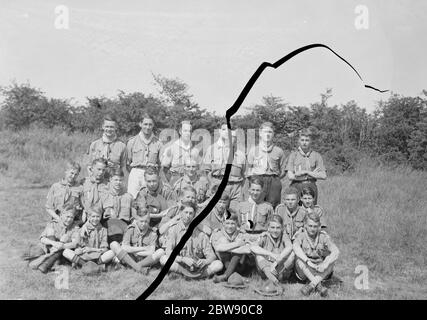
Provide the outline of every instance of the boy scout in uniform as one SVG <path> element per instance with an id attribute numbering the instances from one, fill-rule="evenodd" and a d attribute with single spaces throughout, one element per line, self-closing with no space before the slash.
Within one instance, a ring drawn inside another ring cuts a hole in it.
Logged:
<path id="1" fill-rule="evenodd" d="M 281 201 L 281 193 L 282 187 L 281 180 L 286 174 L 286 156 L 283 150 L 273 144 L 274 131 L 273 126 L 270 122 L 264 122 L 260 127 L 260 138 L 259 145 L 253 147 L 249 150 L 247 158 L 248 168 L 247 177 L 256 176 L 260 176 L 264 183 L 262 199 L 272 204 L 274 209 Z"/>
<path id="2" fill-rule="evenodd" d="M 135 200 L 135 206 L 137 210 L 144 208 L 147 208 L 150 214 L 150 224 L 152 227 L 158 225 L 162 217 L 161 212 L 169 208 L 169 207 L 173 202 L 173 194 L 169 186 L 162 183 L 159 176 L 157 171 L 153 168 L 149 168 L 144 172 L 145 178 L 145 186 L 139 191 L 137 196 Z"/>
<path id="3" fill-rule="evenodd" d="M 255 234 L 255 236 L 250 238 L 256 241 L 257 237 L 256 234 L 259 234 L 267 230 L 268 221 L 275 211 L 270 203 L 263 201 L 262 191 L 264 186 L 263 180 L 257 177 L 251 177 L 249 180 L 249 196 L 248 200 L 239 203 L 237 209 L 237 213 L 240 219 L 241 224 L 241 228 L 250 234 Z"/>
<path id="4" fill-rule="evenodd" d="M 230 213 L 229 211 L 227 212 L 228 207 L 230 200 L 230 196 L 226 193 L 222 193 L 220 200 L 217 203 L 213 209 L 208 215 L 201 223 L 203 225 L 207 226 L 211 230 L 217 230 L 221 229 L 224 221 L 229 217 Z"/>
<path id="5" fill-rule="evenodd" d="M 192 127 L 190 121 L 182 121 L 180 131 L 179 129 L 180 138 L 176 140 L 164 149 L 163 154 L 161 158 L 161 162 L 162 170 L 168 183 L 173 186 L 178 179 L 183 176 L 184 172 L 184 159 L 187 157 L 198 157 L 200 152 L 197 148 L 193 147 L 193 144 L 191 138 L 191 133 Z"/>
<path id="6" fill-rule="evenodd" d="M 199 165 L 196 158 L 185 157 L 184 162 L 184 175 L 176 181 L 173 187 L 173 191 L 177 199 L 182 189 L 189 186 L 194 188 L 196 191 L 196 199 L 197 203 L 203 203 L 207 197 L 207 193 L 209 189 L 209 180 L 204 176 L 198 175 Z"/>
<path id="7" fill-rule="evenodd" d="M 139 210 L 132 223 L 128 226 L 123 238 L 122 245 L 115 241 L 110 244 L 110 248 L 115 252 L 117 259 L 139 272 L 147 273 L 149 267 L 153 266 L 159 262 L 160 257 L 164 255 L 164 251 L 161 249 L 156 250 L 157 244 L 157 233 L 149 226 L 150 222 L 150 217 L 147 209 Z"/>
<path id="8" fill-rule="evenodd" d="M 326 180 L 326 172 L 321 155 L 317 152 L 311 149 L 311 139 L 310 137 L 311 133 L 307 130 L 302 130 L 299 135 L 299 145 L 297 151 L 292 151 L 288 159 L 286 167 L 288 177 L 291 182 L 290 186 L 296 187 L 301 193 L 302 187 L 308 186 L 313 189 L 315 195 L 314 200 L 314 204 L 317 204 L 318 195 L 318 191 L 316 183 L 317 179 Z"/>
<path id="9" fill-rule="evenodd" d="M 119 140 L 117 136 L 117 132 L 118 128 L 116 119 L 112 115 L 108 115 L 104 117 L 102 129 L 103 129 L 103 134 L 101 138 L 92 142 L 90 145 L 88 152 L 89 156 L 89 161 L 91 162 L 96 159 L 100 158 L 105 159 L 107 163 L 106 177 L 109 178 L 109 174 L 111 169 L 118 168 L 125 170 L 126 168 L 127 154 L 126 149 L 126 145 L 123 141 Z"/>
<path id="10" fill-rule="evenodd" d="M 160 166 L 160 151 L 162 147 L 162 144 L 157 137 L 153 135 L 154 122 L 151 116 L 146 114 L 143 115 L 139 124 L 141 131 L 135 136 L 128 140 L 127 145 L 127 166 L 129 174 L 128 181 L 128 191 L 135 199 L 139 191 L 145 184 L 144 173 L 147 168 L 152 167 L 159 170 Z"/>
<path id="11" fill-rule="evenodd" d="M 38 264 L 30 267 L 37 267 L 41 272 L 46 273 L 50 270 L 53 265 L 62 255 L 65 249 L 71 249 L 75 248 L 79 240 L 79 228 L 77 224 L 74 220 L 75 216 L 75 208 L 72 206 L 67 206 L 61 210 L 59 220 L 51 220 L 46 226 L 40 237 L 40 242 L 46 255 L 42 259 L 34 262 Z"/>
<path id="12" fill-rule="evenodd" d="M 328 290 L 320 283 L 326 278 L 332 274 L 334 264 L 339 255 L 339 250 L 325 231 L 321 231 L 320 217 L 314 213 L 311 213 L 306 215 L 304 228 L 300 229 L 296 235 L 293 244 L 293 249 L 297 259 L 295 264 L 297 277 L 303 280 L 307 279 L 311 282 L 302 288 L 301 293 L 306 296 L 317 290 L 323 298 L 328 295 Z"/>
<path id="13" fill-rule="evenodd" d="M 53 184 L 49 190 L 45 206 L 48 213 L 54 220 L 59 220 L 59 216 L 61 209 L 69 203 L 74 203 L 77 207 L 82 192 L 82 188 L 81 184 L 77 182 L 77 178 L 80 172 L 81 168 L 79 164 L 75 162 L 68 162 L 66 165 L 66 169 L 64 177 L 61 181 Z M 81 217 L 77 217 L 76 216 L 77 220 Z"/>
<path id="14" fill-rule="evenodd" d="M 317 214 L 321 219 L 321 227 L 323 228 L 327 228 L 327 224 L 326 219 L 324 212 L 324 211 L 319 205 L 315 205 L 314 202 L 315 194 L 312 188 L 308 187 L 303 187 L 301 193 L 301 199 L 302 207 L 306 213 L 311 213 L 313 212 Z"/>
<path id="15" fill-rule="evenodd" d="M 261 234 L 257 243 L 251 247 L 251 251 L 256 255 L 256 263 L 259 271 L 263 274 L 277 286 L 279 284 L 279 280 L 288 279 L 293 269 L 295 257 L 293 251 L 292 242 L 287 234 L 283 229 L 283 221 L 281 217 L 274 214 L 269 223 L 268 231 Z"/>
<path id="16" fill-rule="evenodd" d="M 210 277 L 222 270 L 223 266 L 220 260 L 217 260 L 209 241 L 209 237 L 198 229 L 195 229 L 189 240 L 186 243 L 184 247 L 176 258 L 170 269 L 170 271 L 181 274 L 189 278 L 203 278 Z M 181 239 L 187 230 L 189 225 L 194 218 L 197 208 L 195 204 L 190 202 L 185 202 L 181 204 L 180 212 L 181 220 L 170 229 L 166 247 L 166 255 L 162 256 L 160 260 L 161 266 L 165 265 L 170 255 Z"/>
<path id="17" fill-rule="evenodd" d="M 90 166 L 88 166 L 88 172 L 89 176 L 85 178 L 82 187 L 81 202 L 84 208 L 82 221 L 85 222 L 86 220 L 87 210 L 94 207 L 102 208 L 102 199 L 108 192 L 108 186 L 105 180 L 105 174 L 107 166 L 106 160 L 99 158 L 93 160 Z"/>
<path id="18" fill-rule="evenodd" d="M 292 241 L 295 234 L 299 229 L 303 227 L 306 212 L 303 208 L 298 205 L 299 200 L 299 193 L 297 189 L 292 187 L 290 187 L 285 190 L 283 203 L 280 204 L 276 207 L 275 214 L 280 216 L 283 220 L 285 230 L 289 236 Z"/>
<path id="19" fill-rule="evenodd" d="M 225 271 L 224 274 L 215 276 L 213 281 L 216 283 L 222 282 L 226 282 L 231 275 L 235 272 L 240 273 L 244 271 L 245 267 L 244 266 L 247 256 L 251 254 L 251 249 L 250 242 L 245 233 L 239 230 L 238 226 L 239 220 L 238 216 L 236 214 L 232 214 L 229 218 L 224 221 L 221 229 L 217 229 L 212 233 L 211 240 L 212 247 L 213 247 L 217 256 L 218 256 L 225 267 Z"/>
<path id="20" fill-rule="evenodd" d="M 100 222 L 101 220 L 102 214 L 98 208 L 90 208 L 88 211 L 87 221 L 81 228 L 79 234 L 79 242 L 77 247 L 74 251 L 70 250 L 64 250 L 64 257 L 76 265 L 83 266 L 89 261 L 95 263 L 100 266 L 100 269 L 104 269 L 105 265 L 113 259 L 115 255 L 113 251 L 109 249 L 107 238 L 107 229 L 102 226 Z"/>
<path id="21" fill-rule="evenodd" d="M 102 206 L 104 211 L 103 216 L 103 223 L 108 231 L 108 243 L 115 241 L 121 242 L 124 233 L 132 218 L 136 213 L 133 202 L 133 196 L 125 191 L 124 182 L 124 173 L 120 168 L 116 168 L 111 171 L 109 187 L 108 193 L 104 194 L 102 200 Z"/>
<path id="22" fill-rule="evenodd" d="M 227 123 L 222 123 L 220 130 L 220 137 L 218 141 L 213 144 L 208 148 L 204 157 L 204 170 L 208 172 L 208 178 L 210 178 L 212 186 L 214 184 L 219 185 L 223 179 L 226 166 L 228 162 L 229 150 L 229 141 Z M 246 157 L 244 153 L 237 149 L 237 130 L 231 130 L 232 137 L 233 159 L 232 166 L 227 185 L 224 191 L 228 193 L 230 197 L 230 209 L 235 210 L 239 202 L 242 201 L 242 187 L 244 182 L 245 176 L 244 176 L 246 168 Z"/>

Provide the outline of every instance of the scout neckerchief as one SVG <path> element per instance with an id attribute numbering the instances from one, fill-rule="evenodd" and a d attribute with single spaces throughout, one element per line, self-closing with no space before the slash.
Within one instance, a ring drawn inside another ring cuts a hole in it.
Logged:
<path id="1" fill-rule="evenodd" d="M 224 216 L 225 210 L 222 215 L 218 215 L 218 210 L 215 206 L 214 208 L 214 211 L 213 212 L 215 216 L 221 224 L 222 223 L 225 221 L 225 214 Z"/>
<path id="2" fill-rule="evenodd" d="M 150 228 L 148 227 L 145 232 L 142 232 L 140 228 L 138 226 L 135 221 L 131 224 L 134 225 L 134 233 L 135 233 L 138 240 L 137 243 L 139 247 L 142 247 L 143 245 L 143 240 L 144 236 L 148 234 Z"/>
<path id="3" fill-rule="evenodd" d="M 118 217 L 119 214 L 121 209 L 121 196 L 123 195 L 124 191 L 123 189 L 117 190 L 110 186 L 109 193 L 113 200 L 113 208 Z"/>
<path id="4" fill-rule="evenodd" d="M 101 182 L 102 181 L 98 182 L 91 176 L 90 178 L 89 176 L 90 188 L 88 192 L 88 196 L 89 206 L 92 204 L 96 204 L 99 200 L 100 199 L 99 195 L 99 191 L 98 187 Z"/>
<path id="5" fill-rule="evenodd" d="M 307 240 L 312 250 L 315 250 L 318 245 L 320 237 L 320 233 L 319 231 L 315 238 L 314 241 L 314 243 L 306 230 L 304 230 L 306 240 Z"/>
<path id="6" fill-rule="evenodd" d="M 229 242 L 234 242 L 237 237 L 240 233 L 240 230 L 237 228 L 235 232 L 231 235 L 228 234 L 224 229 L 223 227 L 221 230 L 222 233 L 226 238 Z"/>
<path id="7" fill-rule="evenodd" d="M 98 226 L 94 226 L 88 221 L 81 227 L 81 231 L 80 235 L 85 239 L 89 240 L 92 233 L 94 233 L 94 239 L 95 241 L 93 245 L 94 248 L 99 248 L 99 233 L 102 228 L 101 224 L 96 225 Z"/>
<path id="8" fill-rule="evenodd" d="M 103 148 L 101 152 L 101 158 L 103 158 L 107 160 L 109 160 L 109 158 L 111 151 L 111 144 L 115 142 L 117 138 L 118 137 L 114 134 L 113 138 L 112 136 L 111 138 L 106 136 L 105 133 L 102 136 Z"/>
<path id="9" fill-rule="evenodd" d="M 60 182 L 60 183 L 65 189 L 64 195 L 63 198 L 63 202 L 61 203 L 65 204 L 70 198 L 72 194 L 71 190 L 71 186 L 72 188 L 73 184 L 71 184 L 67 181 L 64 179 L 63 178 Z"/>
<path id="10" fill-rule="evenodd" d="M 265 153 L 265 157 L 262 157 L 262 165 L 264 168 L 264 169 L 268 170 L 269 168 L 268 154 L 271 152 L 274 146 L 274 144 L 272 143 L 268 146 L 261 141 L 260 141 L 259 145 L 259 149 L 264 153 Z"/>
<path id="11" fill-rule="evenodd" d="M 227 142 L 221 138 L 217 141 L 217 144 L 220 149 L 221 149 L 220 156 L 221 154 L 220 160 L 220 164 L 221 168 L 222 168 L 228 159 L 229 150 L 229 146 L 228 142 Z"/>
<path id="12" fill-rule="evenodd" d="M 312 150 L 309 150 L 309 151 L 305 153 L 300 146 L 299 148 L 298 146 L 298 151 L 301 155 L 305 161 L 305 169 L 310 171 L 311 167 L 310 163 L 309 158 L 312 152 Z"/>
<path id="13" fill-rule="evenodd" d="M 245 218 L 247 223 L 249 220 L 252 221 L 255 225 L 254 218 L 257 216 L 258 204 L 254 199 L 253 201 L 252 197 L 249 197 L 248 202 L 252 204 L 251 209 L 250 216 L 249 213 L 246 213 Z M 251 217 L 250 218 L 250 219 L 247 218 Z M 254 225 L 252 226 L 254 227 Z"/>
<path id="14" fill-rule="evenodd" d="M 274 240 L 274 239 L 268 231 L 267 234 L 266 232 L 268 238 L 270 239 L 273 244 L 273 248 L 280 248 L 280 244 L 282 243 L 283 235 L 283 233 L 279 236 L 277 240 Z"/>
<path id="15" fill-rule="evenodd" d="M 287 215 L 291 220 L 291 225 L 290 223 L 291 231 L 290 235 L 291 237 L 294 233 L 294 220 L 299 210 L 299 207 L 297 206 L 295 211 L 292 214 L 289 210 L 285 205 L 285 211 Z"/>
<path id="16" fill-rule="evenodd" d="M 146 139 L 144 134 L 141 130 L 140 133 L 138 135 L 140 139 L 145 145 L 149 145 L 152 141 L 154 137 L 154 136 L 153 132 L 147 140 L 147 137 Z"/>

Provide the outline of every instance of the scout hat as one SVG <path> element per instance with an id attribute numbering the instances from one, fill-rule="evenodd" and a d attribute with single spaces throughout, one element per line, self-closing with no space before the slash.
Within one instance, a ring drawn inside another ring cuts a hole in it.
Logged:
<path id="1" fill-rule="evenodd" d="M 100 273 L 101 271 L 101 269 L 99 265 L 92 261 L 89 261 L 85 263 L 81 269 L 81 270 L 84 275 L 96 275 Z"/>
<path id="2" fill-rule="evenodd" d="M 255 292 L 264 296 L 274 296 L 281 295 L 282 291 L 281 287 L 276 286 L 271 280 L 267 281 L 267 282 L 263 288 L 257 289 L 255 288 L 254 290 Z"/>
<path id="3" fill-rule="evenodd" d="M 228 278 L 228 279 L 224 286 L 228 288 L 239 289 L 243 289 L 248 287 L 248 286 L 245 282 L 244 278 L 239 274 L 235 272 Z"/>
<path id="4" fill-rule="evenodd" d="M 24 260 L 32 260 L 41 256 L 45 254 L 44 250 L 38 245 L 36 244 L 30 244 L 26 250 L 22 253 L 21 258 Z"/>

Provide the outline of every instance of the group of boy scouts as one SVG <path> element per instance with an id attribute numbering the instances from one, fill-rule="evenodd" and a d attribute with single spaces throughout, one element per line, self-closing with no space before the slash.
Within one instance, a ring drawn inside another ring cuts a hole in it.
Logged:
<path id="1" fill-rule="evenodd" d="M 279 284 L 294 277 L 307 283 L 300 291 L 305 296 L 317 291 L 323 298 L 329 291 L 321 282 L 331 277 L 339 251 L 325 230 L 327 225 L 324 212 L 317 204 L 317 180 L 327 178 L 321 154 L 311 149 L 310 131 L 304 130 L 299 133 L 298 148 L 288 156 L 281 148 L 273 144 L 274 129 L 272 123 L 266 122 L 259 127 L 259 143 L 245 154 L 237 148 L 236 130 L 229 131 L 225 122 L 219 128 L 220 138 L 202 154 L 193 144 L 191 139 L 192 127 L 190 121 L 183 121 L 180 126 L 178 139 L 165 147 L 153 133 L 155 123 L 150 115 L 143 115 L 139 121 L 140 132 L 125 143 L 117 137 L 117 121 L 111 116 L 104 117 L 102 137 L 91 143 L 88 151 L 89 161 L 87 178 L 79 182 L 80 164 L 71 161 L 66 165 L 64 178 L 52 185 L 47 195 L 46 210 L 51 217 L 40 237 L 40 244 L 31 247 L 26 257 L 30 267 L 45 273 L 59 264 L 71 263 L 72 267 L 99 271 L 126 266 L 147 275 L 149 270 L 164 265 L 193 220 L 211 200 L 223 178 L 230 151 L 233 156 L 231 170 L 225 190 L 209 215 L 198 225 L 170 268 L 169 272 L 182 275 L 187 279 L 203 279 L 212 278 L 215 283 L 228 283 L 232 275 L 248 275 L 255 270 L 270 284 L 264 292 L 281 294 L 283 287 Z M 287 175 L 291 185 L 282 192 L 282 180 Z M 125 169 L 129 174 L 126 189 L 125 182 Z"/>

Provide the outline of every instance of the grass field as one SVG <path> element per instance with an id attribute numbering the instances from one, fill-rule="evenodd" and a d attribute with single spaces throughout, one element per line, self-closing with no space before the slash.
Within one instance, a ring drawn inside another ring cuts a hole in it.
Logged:
<path id="1" fill-rule="evenodd" d="M 427 252 L 424 247 L 427 240 L 426 208 L 427 200 L 425 196 L 427 173 L 412 171 L 406 168 L 389 169 L 364 165 L 350 175 L 334 176 L 319 184 L 320 202 L 328 216 L 329 232 L 341 252 L 334 274 L 343 281 L 342 287 L 332 287 L 329 299 L 427 299 L 427 269 Z M 43 208 L 49 185 L 58 180 L 62 174 L 60 164 L 66 156 L 59 146 L 65 138 L 69 142 L 67 155 L 76 156 L 87 147 L 82 141 L 90 138 L 84 136 L 58 137 L 59 133 L 48 137 L 50 142 L 31 147 L 37 140 L 37 135 L 13 134 L 0 136 L 0 163 L 6 164 L 0 171 L 0 267 L 0 299 L 136 299 L 159 272 L 154 270 L 147 277 L 130 270 L 118 270 L 91 277 L 84 276 L 77 270 L 71 270 L 68 289 L 57 290 L 54 285 L 56 273 L 44 274 L 29 269 L 19 256 L 29 243 L 37 240 L 44 226 L 49 219 Z M 227 289 L 208 280 L 192 281 L 166 278 L 150 298 L 157 299 L 264 299 L 249 288 L 242 290 Z M 355 268 L 359 265 L 366 265 L 369 271 L 369 290 L 359 290 L 355 288 Z M 284 295 L 273 299 L 302 299 L 299 290 L 302 284 L 284 284 Z M 261 286 L 262 280 L 257 276 L 252 276 L 253 286 Z M 17 142 L 18 147 L 13 151 L 11 144 Z M 309 299 L 320 299 L 317 295 Z M 50 148 L 57 148 L 56 154 Z"/>

